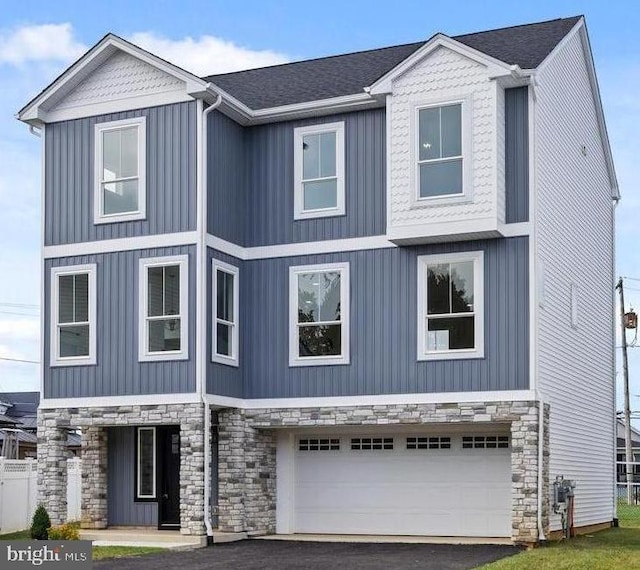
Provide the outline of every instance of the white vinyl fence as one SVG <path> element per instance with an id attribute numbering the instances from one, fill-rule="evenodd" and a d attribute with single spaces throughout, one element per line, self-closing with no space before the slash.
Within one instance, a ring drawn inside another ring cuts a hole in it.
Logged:
<path id="1" fill-rule="evenodd" d="M 30 526 L 33 515 L 37 507 L 37 463 L 34 459 L 20 460 L 8 460 L 0 457 L 0 534 L 8 533 L 26 529 Z M 80 520 L 81 479 L 80 466 L 80 459 L 72 459 L 67 461 L 68 471 L 68 487 L 67 491 L 68 511 L 68 520 Z"/>

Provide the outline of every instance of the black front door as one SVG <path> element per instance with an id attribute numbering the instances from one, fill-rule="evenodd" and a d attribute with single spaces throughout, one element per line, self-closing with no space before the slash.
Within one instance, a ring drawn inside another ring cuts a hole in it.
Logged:
<path id="1" fill-rule="evenodd" d="M 180 463 L 180 435 L 178 426 L 165 426 L 158 428 L 158 472 L 159 478 L 158 485 L 159 511 L 158 515 L 159 529 L 175 529 L 180 527 L 180 485 L 179 481 Z"/>

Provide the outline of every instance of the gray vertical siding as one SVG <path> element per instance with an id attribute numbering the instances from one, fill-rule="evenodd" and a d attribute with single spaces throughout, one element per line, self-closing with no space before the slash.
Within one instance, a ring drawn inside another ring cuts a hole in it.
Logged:
<path id="1" fill-rule="evenodd" d="M 179 247 L 142 250 L 53 259 L 45 261 L 45 292 L 48 310 L 45 315 L 45 342 L 44 393 L 46 398 L 89 397 L 94 396 L 114 396 L 136 394 L 182 393 L 195 391 L 195 269 L 196 258 L 194 245 Z M 157 257 L 189 253 L 189 359 L 178 361 L 138 362 L 138 289 L 139 259 L 145 257 Z M 50 276 L 51 267 L 95 263 L 97 274 L 97 366 L 50 367 Z"/>
<path id="2" fill-rule="evenodd" d="M 228 241 L 245 246 L 245 167 L 244 144 L 244 128 L 216 110 L 208 115 L 207 139 L 208 166 L 207 173 L 208 194 L 207 211 L 209 232 Z"/>
<path id="3" fill-rule="evenodd" d="M 55 123 L 46 126 L 45 186 L 45 245 L 52 245 L 194 230 L 196 226 L 196 106 L 195 101 Z M 94 225 L 94 125 L 98 123 L 136 117 L 145 116 L 147 120 L 146 220 Z"/>
<path id="4" fill-rule="evenodd" d="M 506 208 L 505 217 L 507 223 L 527 222 L 529 218 L 529 148 L 528 107 L 528 87 L 505 89 L 505 176 Z"/>
<path id="5" fill-rule="evenodd" d="M 376 109 L 346 114 L 242 128 L 229 119 L 213 112 L 209 120 L 209 198 L 208 227 L 211 234 L 245 246 L 257 246 L 367 236 L 384 234 L 386 230 L 385 161 L 385 109 Z M 345 183 L 346 215 L 294 221 L 294 128 L 344 120 L 345 126 Z"/>
<path id="6" fill-rule="evenodd" d="M 108 471 L 107 475 L 108 525 L 149 525 L 158 526 L 158 507 L 157 502 L 134 502 L 135 444 L 135 427 L 119 427 L 117 428 L 108 428 Z"/>
<path id="7" fill-rule="evenodd" d="M 241 304 L 244 316 L 241 367 L 245 398 L 348 396 L 371 394 L 479 391 L 527 389 L 529 385 L 528 238 L 521 238 L 443 244 L 250 261 L 244 263 L 242 269 Z M 416 358 L 417 332 L 417 255 L 476 250 L 485 251 L 485 355 L 484 359 L 418 362 Z M 351 336 L 351 365 L 310 367 L 288 367 L 289 266 L 344 261 L 350 262 Z M 213 369 L 208 382 L 209 391 L 215 393 L 219 382 Z"/>
<path id="8" fill-rule="evenodd" d="M 242 374 L 246 357 L 244 351 L 244 338 L 251 323 L 247 322 L 248 316 L 244 306 L 244 296 L 245 279 L 243 262 L 236 258 L 208 248 L 207 253 L 207 309 L 206 313 L 207 325 L 207 344 L 206 348 L 207 362 L 207 389 L 209 393 L 233 397 L 243 397 L 243 381 Z M 214 258 L 239 268 L 239 283 L 240 299 L 239 316 L 239 367 L 212 362 L 212 345 L 213 313 L 215 306 L 212 296 L 212 262 Z"/>

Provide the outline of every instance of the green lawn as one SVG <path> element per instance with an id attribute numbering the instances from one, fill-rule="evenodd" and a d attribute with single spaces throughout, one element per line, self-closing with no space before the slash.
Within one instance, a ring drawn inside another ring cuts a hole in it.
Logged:
<path id="1" fill-rule="evenodd" d="M 157 553 L 165 549 L 153 547 L 131 547 L 109 546 L 97 546 L 93 548 L 93 559 L 97 560 L 109 558 L 116 558 L 131 557 Z M 12 533 L 0 534 L 0 540 L 30 540 L 29 530 L 25 530 Z"/>
<path id="2" fill-rule="evenodd" d="M 484 570 L 640 570 L 640 507 L 619 506 L 618 513 L 621 528 L 614 528 L 574 538 L 568 541 L 557 542 L 545 547 L 539 547 L 479 568 Z"/>

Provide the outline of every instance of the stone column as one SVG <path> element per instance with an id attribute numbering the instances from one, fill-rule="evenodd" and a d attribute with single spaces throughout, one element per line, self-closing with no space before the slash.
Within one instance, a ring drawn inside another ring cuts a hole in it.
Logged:
<path id="1" fill-rule="evenodd" d="M 245 532 L 256 535 L 275 533 L 276 507 L 276 438 L 273 430 L 254 429 L 248 422 L 244 411 L 234 409 L 219 412 L 218 467 L 219 495 L 219 529 L 228 532 Z"/>
<path id="2" fill-rule="evenodd" d="M 511 422 L 511 438 L 512 486 L 512 540 L 517 543 L 525 543 L 532 544 L 538 542 L 538 427 L 539 419 L 537 406 L 532 403 L 528 409 L 512 409 L 519 416 Z"/>
<path id="3" fill-rule="evenodd" d="M 244 482 L 245 472 L 245 419 L 243 410 L 233 409 L 227 409 L 219 412 L 218 417 L 218 486 L 219 490 L 218 503 L 218 527 L 220 531 L 229 532 L 242 532 L 245 528 Z"/>
<path id="4" fill-rule="evenodd" d="M 203 535 L 207 533 L 204 522 L 204 479 L 205 475 L 204 454 L 204 418 L 202 405 L 194 405 L 187 409 L 181 417 L 180 430 L 180 515 L 181 533 L 189 535 Z"/>
<path id="5" fill-rule="evenodd" d="M 84 427 L 82 431 L 81 453 L 82 463 L 81 527 L 88 529 L 105 529 L 108 524 L 107 487 L 108 483 L 107 478 L 108 444 L 106 427 Z"/>
<path id="6" fill-rule="evenodd" d="M 57 424 L 62 420 L 57 419 L 55 413 L 46 413 L 39 411 L 37 431 L 38 436 L 37 449 L 38 463 L 37 467 L 38 489 L 38 503 L 46 508 L 53 525 L 63 524 L 67 517 L 67 455 L 66 451 L 67 435 L 67 430 Z"/>

